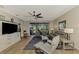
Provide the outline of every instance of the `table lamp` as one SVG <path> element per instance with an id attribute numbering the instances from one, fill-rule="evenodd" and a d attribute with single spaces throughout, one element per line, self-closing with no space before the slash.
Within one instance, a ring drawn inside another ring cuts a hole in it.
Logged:
<path id="1" fill-rule="evenodd" d="M 67 40 L 70 40 L 70 34 L 74 33 L 73 32 L 73 29 L 71 28 L 65 28 L 64 31 L 67 35 Z"/>

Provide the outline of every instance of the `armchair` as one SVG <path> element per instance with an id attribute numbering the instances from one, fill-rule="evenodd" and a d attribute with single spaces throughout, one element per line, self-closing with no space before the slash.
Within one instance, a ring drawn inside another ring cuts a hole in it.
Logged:
<path id="1" fill-rule="evenodd" d="M 60 36 L 57 36 L 53 38 L 51 45 L 48 43 L 44 43 L 41 41 L 36 44 L 35 43 L 35 48 L 39 48 L 42 52 L 43 50 L 43 53 L 51 54 L 54 53 L 54 52 L 56 49 L 60 41 L 59 38 L 60 40 Z"/>

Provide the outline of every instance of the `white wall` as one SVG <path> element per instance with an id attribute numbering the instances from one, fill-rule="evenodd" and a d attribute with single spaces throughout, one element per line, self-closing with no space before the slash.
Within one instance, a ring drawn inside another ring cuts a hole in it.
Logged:
<path id="1" fill-rule="evenodd" d="M 50 22 L 48 28 L 49 28 L 49 32 L 50 34 L 51 30 L 55 29 L 53 27 L 53 22 Z"/>
<path id="2" fill-rule="evenodd" d="M 25 22 L 24 25 L 24 27 L 26 31 L 28 34 L 29 36 L 30 34 L 30 23 L 29 22 Z"/>
<path id="3" fill-rule="evenodd" d="M 21 25 L 21 30 L 22 28 L 21 33 L 21 38 L 23 35 L 23 30 L 26 30 L 29 34 L 29 23 L 24 21 L 23 21 L 20 19 L 12 15 L 5 10 L 0 8 L 0 15 L 6 16 L 5 17 L 6 22 L 7 21 L 11 21 L 11 18 L 15 19 L 14 20 L 14 22 L 22 24 Z"/>
<path id="4" fill-rule="evenodd" d="M 23 32 L 25 29 L 29 36 L 30 34 L 29 28 L 30 26 L 29 22 L 21 22 L 21 37 L 23 37 Z"/>
<path id="5" fill-rule="evenodd" d="M 65 14 L 60 17 L 59 17 L 53 21 L 52 22 L 54 28 L 58 28 L 58 22 L 63 21 L 61 20 L 66 20 L 66 27 L 69 28 L 73 28 L 74 29 L 74 33 L 72 34 L 71 35 L 71 40 L 73 40 L 75 44 L 75 48 L 78 49 L 79 49 L 79 6 L 75 8 Z"/>

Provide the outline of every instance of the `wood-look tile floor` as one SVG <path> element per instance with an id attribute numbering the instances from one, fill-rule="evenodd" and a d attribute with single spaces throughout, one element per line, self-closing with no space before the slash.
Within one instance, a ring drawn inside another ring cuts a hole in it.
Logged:
<path id="1" fill-rule="evenodd" d="M 33 52 L 33 50 L 23 50 L 26 45 L 32 40 L 29 38 L 25 39 L 27 38 L 23 38 L 23 39 L 12 46 L 8 48 L 1 52 L 1 54 L 32 54 Z"/>
<path id="2" fill-rule="evenodd" d="M 8 48 L 1 52 L 1 54 L 35 54 L 34 51 L 35 50 L 23 50 L 23 48 L 32 40 L 29 38 L 25 39 L 23 39 L 12 46 Z M 79 54 L 79 51 L 77 50 L 56 50 L 56 54 Z"/>

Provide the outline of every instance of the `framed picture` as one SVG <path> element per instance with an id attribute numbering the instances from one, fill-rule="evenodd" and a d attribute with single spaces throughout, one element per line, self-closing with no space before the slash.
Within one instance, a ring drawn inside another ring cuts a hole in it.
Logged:
<path id="1" fill-rule="evenodd" d="M 0 20 L 5 20 L 5 16 L 1 15 L 0 16 Z"/>
<path id="2" fill-rule="evenodd" d="M 58 27 L 59 25 L 59 30 L 64 30 L 66 27 L 66 20 L 59 22 Z"/>

